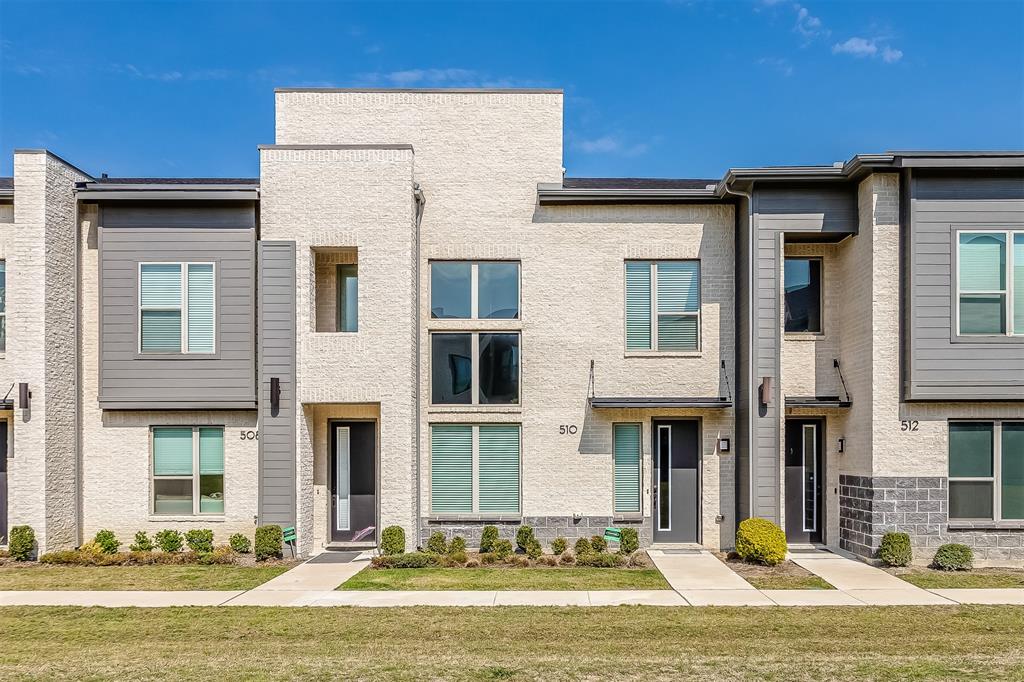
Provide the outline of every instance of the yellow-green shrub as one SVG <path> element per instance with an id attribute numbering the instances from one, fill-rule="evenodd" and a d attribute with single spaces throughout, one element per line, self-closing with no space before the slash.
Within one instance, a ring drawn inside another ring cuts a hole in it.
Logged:
<path id="1" fill-rule="evenodd" d="M 779 527 L 766 519 L 754 518 L 749 518 L 740 523 L 736 536 L 736 551 L 739 556 L 746 561 L 773 566 L 782 562 L 785 558 L 787 547 L 785 535 Z"/>

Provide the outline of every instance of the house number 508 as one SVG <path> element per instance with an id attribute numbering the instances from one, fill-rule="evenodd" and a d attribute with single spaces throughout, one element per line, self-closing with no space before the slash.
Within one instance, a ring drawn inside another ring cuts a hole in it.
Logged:
<path id="1" fill-rule="evenodd" d="M 258 431 L 254 430 L 240 430 L 240 440 L 258 440 Z"/>
<path id="2" fill-rule="evenodd" d="M 577 433 L 578 429 L 577 425 L 559 425 L 559 433 L 562 435 L 573 435 Z"/>

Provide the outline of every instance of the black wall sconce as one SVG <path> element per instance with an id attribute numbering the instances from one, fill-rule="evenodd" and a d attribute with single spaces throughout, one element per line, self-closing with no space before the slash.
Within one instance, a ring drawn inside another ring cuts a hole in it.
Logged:
<path id="1" fill-rule="evenodd" d="M 718 448 L 720 452 L 729 452 L 731 444 L 729 438 L 720 438 L 718 442 Z"/>
<path id="2" fill-rule="evenodd" d="M 844 453 L 845 449 L 845 438 L 841 436 L 838 440 L 838 452 L 840 453 Z"/>
<path id="3" fill-rule="evenodd" d="M 19 408 L 26 410 L 30 409 L 31 392 L 28 383 L 19 383 Z"/>
<path id="4" fill-rule="evenodd" d="M 272 413 L 275 414 L 279 411 L 281 390 L 280 387 L 280 380 L 276 377 L 272 377 L 270 380 L 270 400 Z"/>

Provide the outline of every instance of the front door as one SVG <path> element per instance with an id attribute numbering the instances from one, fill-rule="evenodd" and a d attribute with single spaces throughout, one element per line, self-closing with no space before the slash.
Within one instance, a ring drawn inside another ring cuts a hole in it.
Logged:
<path id="1" fill-rule="evenodd" d="M 0 421 L 0 538 L 3 542 L 7 543 L 8 521 L 8 487 L 7 483 L 8 449 L 8 421 Z"/>
<path id="2" fill-rule="evenodd" d="M 822 533 L 824 514 L 823 495 L 824 474 L 822 448 L 822 434 L 824 423 L 820 420 L 809 420 L 791 419 L 786 421 L 785 443 L 785 513 L 787 542 L 802 544 L 822 542 Z"/>
<path id="3" fill-rule="evenodd" d="M 652 451 L 653 459 L 654 543 L 698 543 L 699 539 L 700 480 L 699 476 L 700 446 L 699 422 L 695 420 L 654 420 L 653 425 Z"/>
<path id="4" fill-rule="evenodd" d="M 330 514 L 330 539 L 335 542 L 376 542 L 375 422 L 334 422 L 329 423 L 331 447 L 330 486 L 331 497 Z"/>

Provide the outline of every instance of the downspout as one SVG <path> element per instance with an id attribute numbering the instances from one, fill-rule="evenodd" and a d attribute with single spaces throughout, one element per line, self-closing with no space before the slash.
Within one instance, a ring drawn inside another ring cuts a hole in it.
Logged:
<path id="1" fill-rule="evenodd" d="M 420 319 L 421 311 L 420 234 L 421 223 L 426 202 L 425 196 L 418 182 L 413 182 L 413 191 L 416 207 L 414 225 L 414 261 L 415 265 L 414 290 L 414 335 L 416 346 L 414 365 L 416 391 L 414 411 L 415 425 L 415 444 L 416 460 L 414 485 L 416 493 L 415 521 L 415 547 L 421 547 L 421 486 L 421 403 L 422 399 L 421 386 L 421 351 L 420 347 L 421 325 Z"/>

